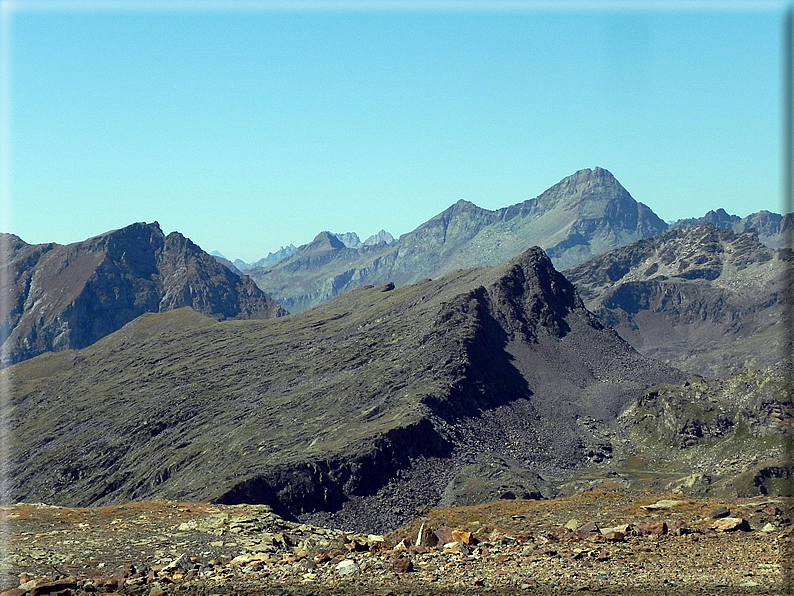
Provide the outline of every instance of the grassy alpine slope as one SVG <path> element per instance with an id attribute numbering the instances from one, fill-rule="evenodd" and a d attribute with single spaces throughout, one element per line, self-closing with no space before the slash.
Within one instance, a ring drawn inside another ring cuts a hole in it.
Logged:
<path id="1" fill-rule="evenodd" d="M 187 309 L 143 316 L 84 350 L 43 355 L 3 371 L 14 390 L 10 414 L 12 499 L 67 505 L 96 505 L 155 498 L 224 502 L 263 502 L 288 515 L 336 515 L 368 527 L 393 527 L 415 515 L 415 507 L 442 500 L 449 505 L 468 501 L 465 479 L 472 469 L 499 469 L 476 488 L 478 500 L 551 492 L 544 480 L 611 458 L 612 446 L 603 431 L 614 427 L 618 414 L 652 384 L 682 382 L 681 373 L 642 356 L 585 310 L 575 291 L 539 248 L 498 267 L 468 270 L 398 289 L 390 285 L 361 288 L 304 313 L 269 320 L 217 321 Z M 596 420 L 592 429 L 580 421 Z"/>

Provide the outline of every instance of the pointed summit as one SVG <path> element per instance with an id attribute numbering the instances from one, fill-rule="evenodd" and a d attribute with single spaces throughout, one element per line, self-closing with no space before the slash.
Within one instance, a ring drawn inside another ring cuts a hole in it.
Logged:
<path id="1" fill-rule="evenodd" d="M 341 249 L 346 248 L 345 244 L 334 234 L 327 231 L 323 231 L 318 234 L 309 245 L 305 247 L 307 252 L 312 252 Z"/>
<path id="2" fill-rule="evenodd" d="M 296 312 L 362 285 L 377 285 L 388 282 L 401 286 L 428 277 L 434 279 L 455 270 L 503 263 L 534 245 L 542 247 L 558 269 L 563 270 L 613 249 L 665 231 L 668 225 L 642 203 L 638 203 L 607 169 L 596 167 L 580 170 L 562 180 L 535 198 L 496 210 L 484 209 L 465 199 L 460 199 L 412 231 L 402 235 L 395 244 L 383 243 L 366 252 L 333 250 L 329 239 L 316 238 L 309 251 L 301 252 L 269 269 L 250 273 L 257 284 L 270 293 L 291 312 Z"/>
<path id="3" fill-rule="evenodd" d="M 614 200 L 635 202 L 628 192 L 608 170 L 598 167 L 594 169 L 582 169 L 567 177 L 551 187 L 543 193 L 536 199 L 537 205 L 543 211 L 556 207 L 561 203 L 573 205 L 582 202 L 595 200 L 599 202 Z"/>

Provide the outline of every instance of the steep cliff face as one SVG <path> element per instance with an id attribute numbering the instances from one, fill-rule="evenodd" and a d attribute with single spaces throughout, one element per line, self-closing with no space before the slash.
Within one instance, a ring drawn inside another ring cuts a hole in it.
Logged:
<path id="1" fill-rule="evenodd" d="M 177 232 L 165 236 L 157 224 L 138 223 L 82 242 L 64 246 L 52 244 L 35 246 L 27 245 L 15 236 L 5 235 L 0 240 L 4 243 L 3 300 L 0 313 L 3 321 L 3 365 L 9 365 L 45 352 L 86 347 L 145 312 L 158 312 L 189 306 L 202 313 L 220 318 L 268 318 L 285 312 L 249 279 L 235 274 Z"/>
<path id="2" fill-rule="evenodd" d="M 613 327 L 640 352 L 688 371 L 706 375 L 720 375 L 745 366 L 775 363 L 784 356 L 785 293 L 783 289 L 785 270 L 791 267 L 790 252 L 771 250 L 760 243 L 754 231 L 737 234 L 730 230 L 705 226 L 673 231 L 615 250 L 565 272 L 583 297 L 588 308 L 607 324 Z"/>
<path id="3" fill-rule="evenodd" d="M 536 496 L 553 492 L 549 478 L 610 461 L 613 448 L 605 430 L 614 427 L 618 414 L 651 385 L 683 381 L 682 373 L 642 356 L 585 310 L 572 285 L 554 269 L 544 252 L 535 247 L 502 266 L 454 272 L 442 278 L 399 288 L 391 284 L 363 287 L 299 314 L 263 321 L 216 321 L 187 308 L 140 317 L 82 351 L 43 355 L 3 371 L 15 391 L 8 427 L 14 436 L 11 458 L 13 499 L 79 505 L 95 505 L 150 498 L 269 503 L 285 514 L 370 529 L 392 527 L 410 518 L 418 505 L 462 503 L 512 496 Z M 474 487 L 469 480 L 473 470 L 487 471 Z"/>
<path id="4" fill-rule="evenodd" d="M 609 250 L 664 231 L 668 226 L 647 207 L 633 199 L 608 170 L 596 168 L 582 170 L 563 180 L 536 198 L 495 211 L 482 209 L 470 202 L 461 200 L 398 240 L 395 244 L 380 244 L 351 249 L 340 243 L 318 258 L 314 246 L 317 241 L 300 248 L 295 254 L 277 263 L 248 271 L 257 284 L 293 313 L 330 299 L 346 291 L 364 285 L 391 282 L 401 286 L 427 278 L 435 278 L 459 269 L 498 265 L 518 255 L 534 244 L 544 249 L 558 268 L 570 267 Z"/>

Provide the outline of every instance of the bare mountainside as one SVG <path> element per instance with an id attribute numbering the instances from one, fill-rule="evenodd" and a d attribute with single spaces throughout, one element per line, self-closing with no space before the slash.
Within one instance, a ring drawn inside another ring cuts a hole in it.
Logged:
<path id="1" fill-rule="evenodd" d="M 683 370 L 704 375 L 724 375 L 736 368 L 773 363 L 781 360 L 791 347 L 784 344 L 785 307 L 784 274 L 792 266 L 791 251 L 777 251 L 762 245 L 753 231 L 736 234 L 731 230 L 706 225 L 695 228 L 673 231 L 620 248 L 564 272 L 577 288 L 587 307 L 643 354 L 669 363 Z"/>
<path id="2" fill-rule="evenodd" d="M 11 433 L 10 474 L 12 499 L 66 505 L 97 505 L 156 498 L 235 503 L 267 503 L 286 515 L 370 529 L 392 527 L 414 516 L 416 506 L 479 503 L 501 497 L 536 497 L 553 490 L 552 479 L 609 460 L 613 449 L 608 437 L 620 412 L 653 384 L 682 382 L 682 373 L 639 354 L 586 310 L 574 289 L 538 247 L 499 267 L 466 270 L 401 288 L 390 285 L 361 288 L 304 313 L 263 321 L 216 321 L 189 309 L 143 316 L 84 350 L 45 354 L 2 371 L 14 395 L 7 427 Z"/>
<path id="3" fill-rule="evenodd" d="M 188 239 L 175 231 L 166 236 L 156 222 L 151 224 L 138 223 L 77 243 L 66 245 L 51 244 L 30 245 L 10 234 L 0 235 L 2 246 L 0 319 L 2 323 L 3 365 L 15 363 L 45 352 L 86 347 L 146 312 L 161 312 L 187 306 L 207 315 L 219 318 L 268 318 L 285 314 L 284 310 L 247 278 L 234 274 Z"/>
<path id="4" fill-rule="evenodd" d="M 753 230 L 757 233 L 759 240 L 769 248 L 781 249 L 786 247 L 786 234 L 791 233 L 794 228 L 794 214 L 782 215 L 763 210 L 749 215 L 743 218 L 728 213 L 722 208 L 705 213 L 704 217 L 683 219 L 679 220 L 670 226 L 670 230 L 691 228 L 706 224 L 710 224 L 719 229 L 730 229 L 737 233 Z"/>
<path id="5" fill-rule="evenodd" d="M 644 489 L 670 490 L 691 495 L 737 496 L 776 495 L 792 495 L 794 470 L 791 459 L 794 448 L 794 389 L 791 382 L 794 377 L 794 359 L 788 358 L 762 369 L 745 369 L 723 379 L 693 379 L 684 386 L 661 386 L 651 389 L 622 413 L 619 419 L 625 448 L 615 458 L 615 468 L 624 472 L 642 470 L 652 481 L 644 481 Z"/>
<path id="6" fill-rule="evenodd" d="M 300 247 L 290 256 L 272 265 L 246 271 L 260 287 L 292 313 L 321 303 L 351 289 L 365 285 L 392 282 L 400 286 L 467 268 L 496 265 L 513 258 L 534 244 L 544 249 L 559 270 L 573 266 L 612 249 L 664 231 L 668 226 L 646 206 L 635 201 L 607 169 L 597 168 L 577 171 L 535 198 L 494 211 L 482 209 L 469 202 L 461 200 L 391 245 L 385 243 L 350 249 L 332 233 L 320 233 L 312 243 Z"/>

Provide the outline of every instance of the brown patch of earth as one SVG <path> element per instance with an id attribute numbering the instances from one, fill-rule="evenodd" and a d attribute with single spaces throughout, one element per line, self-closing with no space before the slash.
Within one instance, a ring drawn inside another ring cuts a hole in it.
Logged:
<path id="1" fill-rule="evenodd" d="M 416 595 L 425 594 L 549 594 L 593 591 L 602 594 L 790 594 L 793 505 L 791 499 L 771 498 L 714 500 L 673 495 L 630 494 L 617 491 L 597 491 L 559 499 L 502 501 L 469 507 L 433 509 L 404 528 L 385 536 L 365 536 L 286 521 L 264 506 L 247 505 L 225 506 L 202 503 L 144 502 L 102 508 L 65 508 L 36 504 L 18 504 L 1 508 L 4 543 L 2 582 L 3 596 L 72 595 L 94 593 L 158 596 L 162 594 L 210 595 L 247 594 L 319 595 L 342 594 Z"/>

